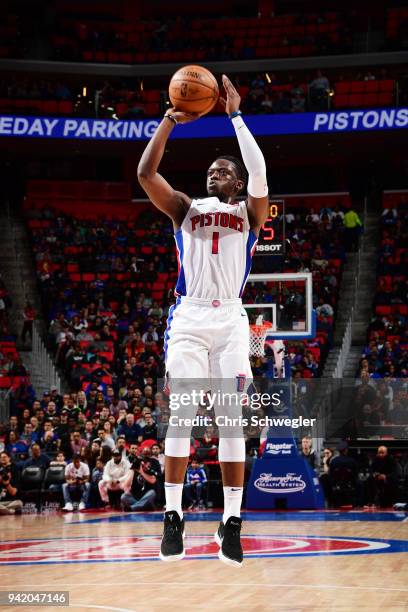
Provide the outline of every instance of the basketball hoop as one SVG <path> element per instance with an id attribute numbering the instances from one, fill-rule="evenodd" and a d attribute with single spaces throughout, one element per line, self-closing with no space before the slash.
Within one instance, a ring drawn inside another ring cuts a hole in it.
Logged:
<path id="1" fill-rule="evenodd" d="M 263 357 L 265 353 L 264 347 L 266 338 L 268 332 L 273 326 L 271 322 L 266 321 L 261 324 L 250 324 L 250 332 L 249 355 L 252 356 L 259 357 Z"/>

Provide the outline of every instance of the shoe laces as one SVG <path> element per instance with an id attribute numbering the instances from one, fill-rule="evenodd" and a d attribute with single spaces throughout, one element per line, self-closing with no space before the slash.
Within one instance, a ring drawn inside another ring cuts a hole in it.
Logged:
<path id="1" fill-rule="evenodd" d="M 243 524 L 239 521 L 235 522 L 231 521 L 228 525 L 226 532 L 229 532 L 230 535 L 234 537 L 240 536 L 241 529 Z"/>
<path id="2" fill-rule="evenodd" d="M 176 534 L 180 531 L 181 527 L 181 523 L 173 518 L 167 517 L 166 516 L 165 525 L 165 535 L 170 537 Z"/>

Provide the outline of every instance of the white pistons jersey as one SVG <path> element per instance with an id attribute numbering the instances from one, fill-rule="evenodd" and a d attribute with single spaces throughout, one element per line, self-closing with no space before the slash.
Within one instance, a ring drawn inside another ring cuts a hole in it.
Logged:
<path id="1" fill-rule="evenodd" d="M 246 203 L 240 202 L 234 205 L 221 202 L 217 197 L 207 197 L 209 198 L 192 200 L 189 210 L 180 228 L 175 235 L 179 267 L 179 274 L 175 292 L 177 296 L 184 296 L 203 299 L 232 299 L 241 297 L 250 271 L 252 258 L 256 246 L 257 238 L 255 234 L 250 228 Z"/>

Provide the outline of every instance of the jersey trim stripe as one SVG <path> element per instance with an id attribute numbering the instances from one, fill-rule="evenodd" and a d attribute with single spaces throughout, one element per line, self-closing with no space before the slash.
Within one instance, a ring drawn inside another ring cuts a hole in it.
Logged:
<path id="1" fill-rule="evenodd" d="M 180 298 L 176 299 L 176 303 L 171 306 L 169 310 L 167 321 L 167 325 L 166 330 L 164 336 L 164 346 L 165 362 L 167 358 L 167 354 L 168 342 L 170 338 L 170 334 L 171 324 L 173 320 L 174 314 L 175 311 L 177 307 L 181 302 Z"/>
<path id="2" fill-rule="evenodd" d="M 239 297 L 243 297 L 242 296 L 245 286 L 251 267 L 252 259 L 256 246 L 258 238 L 251 228 L 249 231 L 246 247 L 246 264 L 244 276 L 239 295 Z"/>
<path id="3" fill-rule="evenodd" d="M 186 295 L 186 287 L 185 274 L 183 266 L 184 249 L 182 228 L 180 228 L 173 237 L 175 237 L 177 258 L 178 264 L 178 277 L 175 290 L 175 295 L 177 296 Z"/>

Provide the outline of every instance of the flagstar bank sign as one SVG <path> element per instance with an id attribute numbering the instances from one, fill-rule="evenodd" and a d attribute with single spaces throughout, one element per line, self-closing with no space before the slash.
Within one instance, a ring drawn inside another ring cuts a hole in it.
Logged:
<path id="1" fill-rule="evenodd" d="M 275 135 L 357 132 L 404 129 L 408 127 L 408 108 L 389 108 L 316 113 L 302 113 L 290 115 L 257 115 L 244 117 L 247 124 L 255 136 L 271 136 Z M 73 118 L 31 117 L 0 115 L 0 136 L 9 137 L 58 138 L 69 139 L 121 141 L 149 140 L 159 124 L 160 119 L 151 119 L 132 121 Z M 171 134 L 171 138 L 182 139 L 221 137 L 231 137 L 235 135 L 230 121 L 224 116 L 206 117 L 185 125 L 177 126 Z"/>

